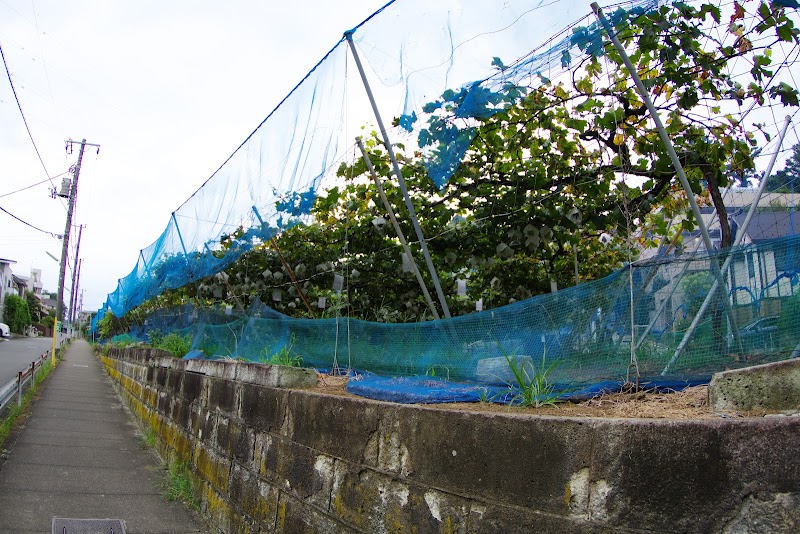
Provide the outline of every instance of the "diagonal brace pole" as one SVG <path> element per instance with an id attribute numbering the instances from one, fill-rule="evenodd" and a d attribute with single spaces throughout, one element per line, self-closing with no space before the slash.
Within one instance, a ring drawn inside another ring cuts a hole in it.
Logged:
<path id="1" fill-rule="evenodd" d="M 344 34 L 354 58 L 381 133 L 382 140 L 393 166 L 394 173 L 397 177 L 400 189 L 402 193 L 428 269 L 431 275 L 441 307 L 446 318 L 450 318 L 451 314 L 441 287 L 440 281 L 434 266 L 414 208 L 412 203 L 402 174 L 376 103 L 359 56 L 352 38 L 352 30 Z"/>
<path id="2" fill-rule="evenodd" d="M 402 230 L 399 225 L 393 209 L 389 202 L 378 176 L 367 153 L 361 137 L 356 137 L 357 143 L 372 179 L 375 184 L 385 208 L 387 211 L 396 233 L 411 264 L 412 269 L 420 286 L 426 301 L 435 319 L 440 319 L 439 314 L 434 304 L 420 272 L 416 262 Z"/>
<path id="3" fill-rule="evenodd" d="M 706 250 L 710 253 L 713 249 L 713 244 L 692 190 L 671 140 L 650 97 L 630 58 L 618 38 L 611 24 L 605 16 L 597 3 L 593 2 L 591 6 L 601 24 L 606 31 L 611 41 L 621 57 L 659 133 L 681 184 L 686 194 L 701 233 Z M 723 301 L 728 319 L 734 338 L 741 348 L 741 342 L 735 318 L 727 295 L 729 291 L 726 290 Z M 716 258 L 712 256 L 709 258 L 713 274 L 718 284 L 727 289 L 727 285 L 724 279 Z"/>
<path id="4" fill-rule="evenodd" d="M 790 118 L 787 116 L 779 138 L 777 147 L 768 165 L 744 222 L 737 232 L 737 236 L 731 248 L 735 248 L 741 243 L 753 216 L 757 210 L 758 204 L 772 170 L 790 122 Z M 718 281 L 714 281 L 701 306 L 689 328 L 681 341 L 674 354 L 661 373 L 662 376 L 666 375 L 681 355 L 699 324 L 719 287 Z M 722 266 L 722 271 L 727 271 L 734 257 L 734 254 L 729 254 Z"/>

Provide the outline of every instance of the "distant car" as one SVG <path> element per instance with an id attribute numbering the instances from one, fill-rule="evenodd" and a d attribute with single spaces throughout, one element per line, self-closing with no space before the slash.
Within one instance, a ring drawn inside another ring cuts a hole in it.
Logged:
<path id="1" fill-rule="evenodd" d="M 0 338 L 10 338 L 10 331 L 9 326 L 3 323 L 0 323 Z"/>

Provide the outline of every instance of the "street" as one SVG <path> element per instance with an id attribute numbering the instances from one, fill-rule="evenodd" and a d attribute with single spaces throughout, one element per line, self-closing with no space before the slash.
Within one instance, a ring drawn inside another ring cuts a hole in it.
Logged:
<path id="1" fill-rule="evenodd" d="M 37 337 L 37 338 L 26 337 L 9 339 L 0 342 L 0 386 L 4 385 L 13 378 L 17 376 L 19 371 L 23 370 L 44 353 L 50 350 L 52 346 L 52 338 Z"/>

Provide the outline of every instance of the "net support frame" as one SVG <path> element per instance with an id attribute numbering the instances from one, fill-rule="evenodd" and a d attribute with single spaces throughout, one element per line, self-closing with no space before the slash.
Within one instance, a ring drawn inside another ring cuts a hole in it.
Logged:
<path id="1" fill-rule="evenodd" d="M 735 248 L 740 245 L 753 216 L 757 210 L 758 204 L 778 155 L 790 123 L 790 117 L 786 116 L 783 128 L 780 133 L 776 149 L 773 154 L 752 202 L 742 226 L 737 230 L 737 235 L 731 248 Z M 715 280 L 707 294 L 700 308 L 672 357 L 660 374 L 664 377 L 676 362 L 691 339 L 719 287 L 719 283 Z M 734 256 L 729 253 L 721 268 L 723 272 L 729 268 Z"/>
<path id="2" fill-rule="evenodd" d="M 703 239 L 706 249 L 710 253 L 714 248 L 695 197 L 671 140 L 650 97 L 629 56 L 617 37 L 613 27 L 603 13 L 597 2 L 592 2 L 591 7 L 623 61 L 630 77 L 634 82 L 636 88 L 646 107 L 651 118 L 654 122 L 681 184 L 685 192 Z M 737 344 L 741 350 L 742 345 L 734 315 L 726 292 L 723 301 L 730 329 Z M 717 283 L 728 288 L 715 257 L 711 256 L 709 258 L 712 271 Z"/>
<path id="3" fill-rule="evenodd" d="M 177 221 L 175 216 L 175 212 L 172 212 L 171 216 L 181 245 L 184 255 L 188 254 Z"/>
<path id="4" fill-rule="evenodd" d="M 356 137 L 356 142 L 362 154 L 362 157 L 384 205 L 403 249 L 410 261 L 412 270 L 419 284 L 427 304 L 435 319 L 440 319 L 440 316 L 433 302 L 408 243 L 396 217 L 393 209 L 390 204 L 377 174 L 366 150 L 361 137 Z"/>
<path id="5" fill-rule="evenodd" d="M 390 159 L 408 210 L 410 219 L 415 230 L 428 269 L 431 275 L 444 316 L 449 319 L 451 314 L 441 287 L 440 281 L 434 266 L 414 208 L 392 146 L 378 108 L 359 55 L 352 38 L 353 30 L 345 32 L 344 37 L 347 41 L 354 59 L 381 133 L 383 143 Z"/>
<path id="6" fill-rule="evenodd" d="M 636 343 L 635 348 L 638 349 L 643 343 L 663 312 L 673 296 L 690 265 L 692 261 L 686 261 L 684 265 L 672 284 L 669 293 L 662 301 L 646 328 L 642 333 L 639 339 Z M 713 225 L 714 220 L 717 216 L 716 208 L 715 209 L 709 222 L 709 226 Z M 698 252 L 700 244 L 698 242 L 692 253 L 693 254 Z M 730 192 L 732 188 L 728 188 L 723 196 L 723 200 Z M 649 283 L 649 282 L 642 285 L 642 291 L 644 291 Z M 656 273 L 659 266 L 657 266 L 653 269 L 652 274 Z M 669 247 L 671 248 L 674 245 L 675 241 Z M 681 234 L 678 232 L 675 237 Z"/>

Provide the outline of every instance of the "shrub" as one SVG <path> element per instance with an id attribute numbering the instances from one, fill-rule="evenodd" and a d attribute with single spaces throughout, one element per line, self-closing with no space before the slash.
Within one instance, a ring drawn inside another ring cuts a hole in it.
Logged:
<path id="1" fill-rule="evenodd" d="M 6 295 L 4 306 L 4 311 L 3 316 L 11 331 L 21 335 L 31 323 L 31 317 L 29 307 L 26 300 L 14 294 Z"/>
<path id="2" fill-rule="evenodd" d="M 155 347 L 172 353 L 177 358 L 181 358 L 189 352 L 191 348 L 191 339 L 190 335 L 182 336 L 176 333 L 171 333 L 161 338 L 159 342 Z"/>

